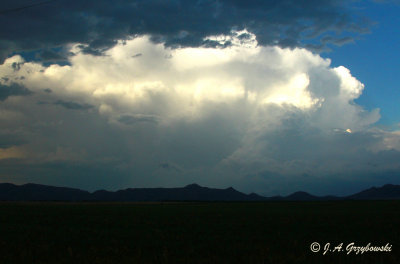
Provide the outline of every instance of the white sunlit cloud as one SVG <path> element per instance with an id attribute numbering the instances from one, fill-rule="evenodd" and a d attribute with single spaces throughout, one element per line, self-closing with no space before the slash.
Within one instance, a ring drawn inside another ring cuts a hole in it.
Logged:
<path id="1" fill-rule="evenodd" d="M 340 91 L 342 99 L 345 103 L 358 97 L 363 89 L 363 85 L 353 77 L 346 68 L 340 67 L 333 69 L 329 69 L 329 61 L 324 60 L 308 51 L 303 49 L 282 49 L 278 47 L 262 47 L 241 45 L 237 43 L 231 47 L 223 49 L 219 48 L 185 48 L 172 50 L 164 48 L 161 44 L 152 44 L 147 37 L 140 37 L 120 44 L 108 51 L 105 57 L 96 57 L 79 53 L 70 58 L 72 66 L 52 65 L 46 68 L 34 63 L 26 63 L 18 73 L 27 79 L 20 82 L 33 89 L 42 89 L 46 86 L 59 93 L 68 94 L 73 97 L 80 94 L 85 94 L 87 100 L 102 105 L 107 101 L 106 97 L 121 96 L 119 100 L 122 104 L 130 104 L 136 101 L 146 101 L 151 95 L 166 93 L 186 101 L 177 111 L 185 111 L 184 106 L 193 101 L 200 103 L 204 101 L 226 101 L 241 99 L 256 100 L 258 106 L 266 103 L 287 104 L 300 108 L 308 108 L 319 105 L 326 98 L 313 96 L 308 89 L 311 80 L 307 71 L 320 67 L 341 81 Z M 3 66 L 3 76 L 16 75 L 8 65 L 16 62 L 23 63 L 23 58 L 16 56 L 7 60 Z M 143 54 L 135 58 L 134 54 Z"/>
<path id="2" fill-rule="evenodd" d="M 284 49 L 273 46 L 257 46 L 251 34 L 246 42 L 233 38 L 229 39 L 234 45 L 227 48 L 166 48 L 161 44 L 153 44 L 146 35 L 122 42 L 106 52 L 106 56 L 97 57 L 80 52 L 77 44 L 71 47 L 70 66 L 51 65 L 47 67 L 34 62 L 26 62 L 18 55 L 7 59 L 0 67 L 1 84 L 19 83 L 34 93 L 28 96 L 10 96 L 1 105 L 0 118 L 16 117 L 7 121 L 8 129 L 19 133 L 27 138 L 27 144 L 0 150 L 0 159 L 11 158 L 40 159 L 44 161 L 63 160 L 109 162 L 122 170 L 137 172 L 131 182 L 147 185 L 167 182 L 171 185 L 183 181 L 215 185 L 233 182 L 241 185 L 248 175 L 260 175 L 266 171 L 288 176 L 306 173 L 312 175 L 332 175 L 344 170 L 357 171 L 369 170 L 360 159 L 371 159 L 364 150 L 376 152 L 399 148 L 398 133 L 379 132 L 377 136 L 369 132 L 379 117 L 379 110 L 367 111 L 353 101 L 362 94 L 364 87 L 345 67 L 332 68 L 329 61 L 305 49 Z M 163 170 L 158 164 L 172 164 L 180 170 Z M 394 168 L 394 163 L 382 164 L 373 168 Z M 212 36 L 209 40 L 226 41 L 223 36 Z M 252 186 L 266 180 L 257 176 Z M 12 68 L 13 63 L 20 63 L 20 71 Z M 80 106 L 87 106 L 83 112 L 76 109 Z M 18 119 L 31 122 L 24 125 Z M 364 151 L 365 156 L 356 157 Z"/>

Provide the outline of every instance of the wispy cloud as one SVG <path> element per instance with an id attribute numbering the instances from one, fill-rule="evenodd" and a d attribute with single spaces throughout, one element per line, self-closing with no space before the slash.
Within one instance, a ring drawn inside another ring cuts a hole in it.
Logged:
<path id="1" fill-rule="evenodd" d="M 30 90 L 19 84 L 15 83 L 11 83 L 9 84 L 0 84 L 0 101 L 3 101 L 7 99 L 8 97 L 13 96 L 24 96 L 31 95 L 32 93 Z"/>
<path id="2" fill-rule="evenodd" d="M 67 109 L 76 110 L 89 110 L 87 109 L 93 108 L 93 106 L 88 104 L 81 104 L 76 102 L 68 101 L 59 100 L 53 103 L 55 105 L 59 105 Z"/>

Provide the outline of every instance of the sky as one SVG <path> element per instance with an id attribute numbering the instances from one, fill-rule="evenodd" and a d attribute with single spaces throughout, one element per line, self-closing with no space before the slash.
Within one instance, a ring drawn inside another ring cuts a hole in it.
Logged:
<path id="1" fill-rule="evenodd" d="M 136 1 L 118 0 L 113 2 L 100 0 L 77 1 L 55 0 L 46 1 L 6 0 L 0 3 L 0 91 L 0 182 L 33 183 L 72 187 L 92 191 L 100 189 L 114 190 L 138 187 L 178 187 L 193 183 L 216 188 L 232 187 L 246 193 L 255 192 L 262 195 L 286 195 L 300 190 L 319 195 L 347 195 L 363 189 L 388 183 L 400 185 L 400 118 L 398 81 L 400 54 L 399 1 L 261 0 Z"/>

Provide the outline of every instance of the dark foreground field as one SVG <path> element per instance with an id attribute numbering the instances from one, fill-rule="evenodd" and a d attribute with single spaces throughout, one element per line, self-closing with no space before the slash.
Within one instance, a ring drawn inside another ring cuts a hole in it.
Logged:
<path id="1" fill-rule="evenodd" d="M 342 201 L 338 202 L 276 202 L 254 203 L 49 203 L 0 203 L 0 263 L 155 263 L 349 263 L 400 263 L 400 201 Z M 357 246 L 366 246 L 369 242 L 373 246 L 391 245 L 391 252 L 367 252 L 363 254 L 352 252 L 347 256 L 346 246 L 352 242 Z M 323 254 L 325 243 L 330 243 L 331 249 L 343 242 L 342 251 Z M 322 248 L 318 253 L 311 252 L 310 244 L 318 241 Z"/>

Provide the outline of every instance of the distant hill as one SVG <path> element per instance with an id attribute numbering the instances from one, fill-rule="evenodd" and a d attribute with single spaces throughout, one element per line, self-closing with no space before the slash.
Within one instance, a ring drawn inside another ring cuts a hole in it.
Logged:
<path id="1" fill-rule="evenodd" d="M 381 187 L 374 187 L 349 196 L 347 197 L 348 199 L 359 200 L 395 200 L 400 199 L 400 185 L 397 185 L 387 184 Z"/>
<path id="2" fill-rule="evenodd" d="M 91 197 L 93 200 L 106 201 L 249 201 L 266 199 L 264 197 L 253 194 L 247 195 L 236 190 L 231 187 L 226 189 L 216 189 L 203 187 L 193 183 L 182 188 L 131 188 L 114 192 L 105 191 L 103 190 L 94 192 Z"/>
<path id="3" fill-rule="evenodd" d="M 47 200 L 70 201 L 75 201 L 86 200 L 90 199 L 91 194 L 89 192 L 80 190 L 78 189 L 62 187 L 57 187 L 30 183 L 22 185 L 16 185 L 8 183 L 2 183 L 0 186 L 0 200 L 15 201 L 26 201 Z"/>
<path id="4" fill-rule="evenodd" d="M 179 188 L 130 188 L 113 192 L 112 191 L 100 190 L 91 193 L 77 189 L 33 184 L 16 185 L 8 183 L 2 183 L 0 186 L 0 200 L 7 201 L 249 201 L 264 200 L 266 198 L 253 193 L 248 195 L 240 192 L 231 187 L 226 189 L 218 189 L 203 187 L 196 184 L 192 184 Z"/>
<path id="5" fill-rule="evenodd" d="M 304 201 L 308 201 L 317 200 L 320 198 L 316 196 L 314 196 L 306 192 L 298 191 L 286 197 L 281 198 L 284 200 L 291 200 Z"/>
<path id="6" fill-rule="evenodd" d="M 196 184 L 191 184 L 184 187 L 176 188 L 130 188 L 113 192 L 104 190 L 99 190 L 92 193 L 74 188 L 58 187 L 36 184 L 32 184 L 16 185 L 8 183 L 0 183 L 0 200 L 3 201 L 305 201 L 328 200 L 377 200 L 400 199 L 400 185 L 394 185 L 388 184 L 381 187 L 374 187 L 346 197 L 327 196 L 321 197 L 312 195 L 308 193 L 299 191 L 285 197 L 280 196 L 268 197 L 264 197 L 254 193 L 246 194 L 238 191 L 231 187 L 224 189 L 220 189 L 204 187 Z"/>

